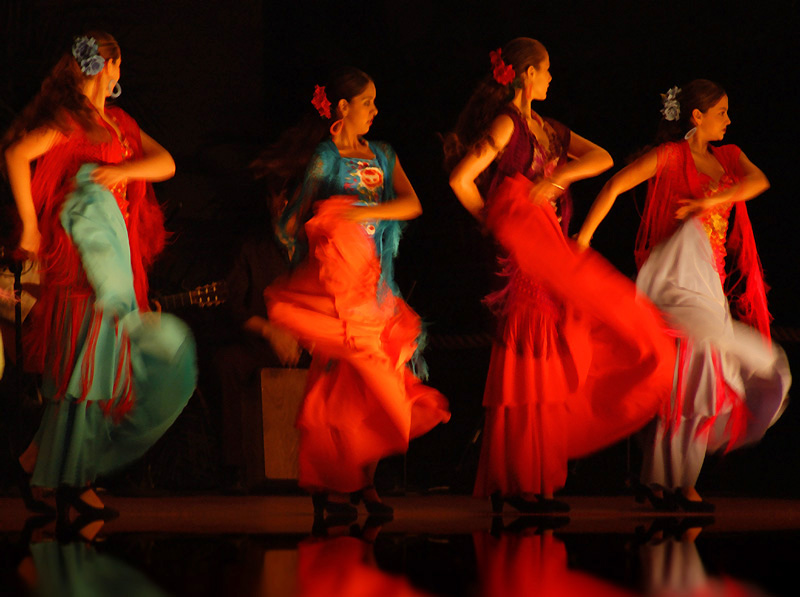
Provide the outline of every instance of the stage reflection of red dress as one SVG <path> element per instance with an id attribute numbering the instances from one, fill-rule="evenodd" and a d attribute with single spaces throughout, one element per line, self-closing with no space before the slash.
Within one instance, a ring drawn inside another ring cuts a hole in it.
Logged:
<path id="1" fill-rule="evenodd" d="M 672 341 L 664 334 L 660 316 L 644 297 L 637 296 L 634 285 L 591 249 L 579 254 L 565 235 L 567 205 L 533 205 L 529 198 L 533 182 L 549 174 L 565 160 L 571 132 L 558 122 L 545 121 L 550 138 L 549 152 L 540 146 L 516 112 L 508 112 L 516 126 L 511 140 L 499 159 L 487 196 L 486 225 L 507 254 L 503 266 L 509 281 L 503 290 L 487 298 L 501 319 L 497 339 L 494 343 L 484 397 L 486 421 L 474 495 L 484 497 L 498 491 L 504 495 L 549 494 L 565 485 L 568 458 L 581 457 L 636 431 L 654 416 L 669 395 L 675 353 Z"/>
<path id="2" fill-rule="evenodd" d="M 540 533 L 531 529 L 517 533 L 504 533 L 494 536 L 486 532 L 475 533 L 473 537 L 479 574 L 480 595 L 487 597 L 626 597 L 636 594 L 584 572 L 568 569 L 567 553 L 564 543 L 550 532 Z"/>
<path id="3" fill-rule="evenodd" d="M 302 542 L 298 547 L 298 597 L 423 597 L 428 594 L 415 590 L 403 576 L 393 576 L 377 568 L 373 561 L 373 545 L 355 537 L 343 537 L 320 539 L 310 539 Z"/>

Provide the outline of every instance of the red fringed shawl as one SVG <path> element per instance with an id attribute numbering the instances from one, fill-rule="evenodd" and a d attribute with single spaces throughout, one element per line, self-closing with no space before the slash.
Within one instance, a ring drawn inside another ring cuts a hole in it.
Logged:
<path id="1" fill-rule="evenodd" d="M 673 234 L 681 222 L 674 217 L 679 206 L 678 200 L 707 196 L 706 191 L 693 160 L 688 141 L 661 144 L 657 149 L 657 173 L 650 181 L 642 221 L 637 235 L 635 253 L 637 267 L 641 267 L 653 248 Z M 734 225 L 727 238 L 727 251 L 733 257 L 729 278 L 734 281 L 726 289 L 738 318 L 758 330 L 766 339 L 770 338 L 770 315 L 767 308 L 766 295 L 768 288 L 765 283 L 745 202 L 741 201 L 734 203 L 735 214 Z M 713 154 L 722 165 L 726 175 L 737 184 L 743 176 L 739 158 L 742 152 L 736 145 L 712 147 Z"/>
<path id="2" fill-rule="evenodd" d="M 32 191 L 42 237 L 39 257 L 41 272 L 41 295 L 32 331 L 31 362 L 38 371 L 46 371 L 56 380 L 58 397 L 62 396 L 75 365 L 77 340 L 86 308 L 93 308 L 93 290 L 86 277 L 78 252 L 60 223 L 60 214 L 65 198 L 74 187 L 74 176 L 84 163 L 115 164 L 128 159 L 139 159 L 143 154 L 140 130 L 134 119 L 118 107 L 106 106 L 106 115 L 115 121 L 121 133 L 120 138 L 112 127 L 102 122 L 110 135 L 99 143 L 90 139 L 86 132 L 75 125 L 71 133 L 62 137 L 57 144 L 37 160 L 32 177 Z M 148 285 L 146 271 L 163 248 L 166 237 L 163 214 L 155 198 L 151 185 L 143 180 L 132 180 L 113 191 L 127 223 L 136 298 L 140 309 L 148 310 Z M 84 396 L 91 384 L 91 371 L 84 371 Z M 91 351 L 91 328 L 87 341 Z"/>

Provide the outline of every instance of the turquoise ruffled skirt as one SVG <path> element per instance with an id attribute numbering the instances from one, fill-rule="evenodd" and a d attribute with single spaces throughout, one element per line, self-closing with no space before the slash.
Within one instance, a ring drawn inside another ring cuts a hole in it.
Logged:
<path id="1" fill-rule="evenodd" d="M 187 325 L 171 315 L 140 312 L 135 297 L 127 228 L 115 198 L 106 188 L 91 182 L 94 165 L 84 165 L 76 176 L 76 190 L 66 198 L 61 214 L 61 223 L 78 250 L 86 276 L 94 291 L 87 308 L 79 302 L 64 300 L 59 314 L 72 319 L 71 309 L 81 308 L 84 312 L 75 330 L 68 330 L 65 338 L 53 338 L 54 342 L 77 342 L 75 363 L 63 396 L 56 390 L 62 383 L 45 373 L 41 390 L 46 403 L 42 422 L 35 439 L 39 451 L 31 485 L 54 488 L 60 485 L 82 486 L 95 480 L 97 476 L 113 472 L 143 455 L 173 423 L 187 403 L 195 388 L 197 376 L 195 343 Z"/>

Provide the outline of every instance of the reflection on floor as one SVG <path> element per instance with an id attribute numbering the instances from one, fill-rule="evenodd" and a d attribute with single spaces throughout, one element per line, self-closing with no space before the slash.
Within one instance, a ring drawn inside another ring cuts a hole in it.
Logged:
<path id="1" fill-rule="evenodd" d="M 484 597 L 526 596 L 601 597 L 616 595 L 702 596 L 797 595 L 792 575 L 800 563 L 800 501 L 730 498 L 715 499 L 718 509 L 713 517 L 656 515 L 627 498 L 566 498 L 572 507 L 570 517 L 492 516 L 486 504 L 461 495 L 387 498 L 395 508 L 394 521 L 376 520 L 362 515 L 356 523 L 344 526 L 313 519 L 309 498 L 293 496 L 126 498 L 107 497 L 107 503 L 123 512 L 120 518 L 102 527 L 69 528 L 57 534 L 52 520 L 27 518 L 18 500 L 0 499 L 0 595 L 147 595 L 225 595 L 381 597 L 430 595 Z"/>

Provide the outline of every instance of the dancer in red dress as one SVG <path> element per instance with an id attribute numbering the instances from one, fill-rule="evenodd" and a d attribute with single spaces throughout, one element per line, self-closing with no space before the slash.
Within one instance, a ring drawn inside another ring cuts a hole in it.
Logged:
<path id="1" fill-rule="evenodd" d="M 265 171 L 280 171 L 279 163 L 307 163 L 301 186 L 282 211 L 277 230 L 297 266 L 289 278 L 266 289 L 270 321 L 290 331 L 313 356 L 310 375 L 297 423 L 300 430 L 299 484 L 313 492 L 315 511 L 351 516 L 356 511 L 343 502 L 346 493 L 357 492 L 371 513 L 391 515 L 391 508 L 381 502 L 372 482 L 376 464 L 383 456 L 406 452 L 409 440 L 450 419 L 447 401 L 440 393 L 422 384 L 412 369 L 419 371 L 422 363 L 417 354 L 422 331 L 419 318 L 400 297 L 393 280 L 392 263 L 400 236 L 400 222 L 420 215 L 422 206 L 390 145 L 364 139 L 377 112 L 375 83 L 363 72 L 350 68 L 338 72 L 325 88 L 318 88 L 313 101 L 318 113 L 304 131 L 289 131 L 287 139 L 302 135 L 314 143 L 303 161 L 284 153 L 289 144 L 276 144 L 277 158 L 264 157 Z"/>
<path id="2" fill-rule="evenodd" d="M 527 512 L 568 511 L 569 505 L 553 498 L 553 492 L 565 485 L 568 458 L 583 456 L 640 428 L 655 414 L 670 389 L 674 348 L 662 332 L 660 318 L 649 303 L 636 297 L 634 286 L 597 255 L 589 251 L 579 254 L 565 235 L 571 211 L 567 189 L 571 183 L 603 172 L 613 164 L 608 152 L 553 120 L 543 118 L 531 109 L 531 101 L 545 99 L 551 78 L 549 56 L 540 42 L 520 37 L 492 54 L 493 73 L 477 88 L 445 146 L 450 158 L 462 157 L 449 177 L 454 193 L 466 208 L 490 230 L 505 252 L 504 273 L 509 279 L 505 289 L 487 298 L 500 318 L 484 394 L 486 418 L 474 496 L 492 496 L 494 511 L 502 510 L 503 501 Z"/>
<path id="3" fill-rule="evenodd" d="M 771 342 L 764 281 L 745 202 L 767 190 L 769 184 L 765 176 L 736 145 L 711 146 L 722 139 L 729 124 L 727 94 L 718 84 L 698 79 L 665 94 L 658 140 L 660 144 L 611 178 L 597 198 L 577 239 L 584 247 L 619 194 L 649 179 L 648 194 L 636 244 L 637 285 L 664 312 L 679 342 L 675 387 L 670 401 L 647 435 L 641 492 L 659 509 L 713 511 L 713 504 L 703 501 L 694 487 L 707 451 L 728 450 L 759 440 L 785 409 L 791 377 L 783 349 Z M 735 221 L 729 231 L 729 216 L 735 208 Z M 739 320 L 732 320 L 729 297 Z M 727 263 L 728 249 L 734 259 Z"/>

